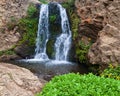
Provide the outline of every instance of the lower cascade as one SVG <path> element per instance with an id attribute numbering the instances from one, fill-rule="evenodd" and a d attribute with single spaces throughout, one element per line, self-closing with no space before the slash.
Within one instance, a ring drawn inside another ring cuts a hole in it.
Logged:
<path id="1" fill-rule="evenodd" d="M 71 45 L 71 41 L 72 35 L 71 37 L 71 32 L 69 24 L 68 17 L 66 11 L 61 5 L 57 3 L 57 5 L 56 3 L 58 9 L 59 9 L 60 18 L 61 22 L 60 20 L 61 33 L 55 38 L 55 41 L 53 45 L 54 47 L 54 55 L 52 59 L 59 61 L 68 61 L 69 52 Z M 49 3 L 48 5 L 46 4 L 42 4 L 40 10 L 39 20 L 38 29 L 37 37 L 36 42 L 36 46 L 34 59 L 44 60 L 48 60 L 50 59 L 46 52 L 46 47 L 48 46 L 46 46 L 49 41 L 51 33 L 49 29 Z"/>

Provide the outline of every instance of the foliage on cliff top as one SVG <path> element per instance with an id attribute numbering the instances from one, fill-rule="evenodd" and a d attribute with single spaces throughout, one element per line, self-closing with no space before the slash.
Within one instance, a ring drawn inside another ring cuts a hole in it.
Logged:
<path id="1" fill-rule="evenodd" d="M 53 78 L 50 82 L 46 84 L 41 93 L 36 95 L 37 96 L 118 96 L 119 93 L 120 95 L 120 81 L 108 78 L 107 79 L 103 77 L 99 77 L 92 74 L 85 75 L 81 75 L 72 73 L 68 74 L 66 74 L 61 76 L 57 76 Z"/>

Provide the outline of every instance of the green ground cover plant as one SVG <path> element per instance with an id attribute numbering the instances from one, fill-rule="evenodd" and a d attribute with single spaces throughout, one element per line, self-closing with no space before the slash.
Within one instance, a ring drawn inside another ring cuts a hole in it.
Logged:
<path id="1" fill-rule="evenodd" d="M 99 77 L 92 74 L 91 73 L 86 75 L 83 75 L 71 73 L 69 74 L 67 74 L 59 76 L 55 76 L 50 82 L 46 84 L 41 93 L 40 93 L 35 96 L 119 96 L 120 92 L 120 81 L 118 80 L 113 79 L 109 78 Z"/>

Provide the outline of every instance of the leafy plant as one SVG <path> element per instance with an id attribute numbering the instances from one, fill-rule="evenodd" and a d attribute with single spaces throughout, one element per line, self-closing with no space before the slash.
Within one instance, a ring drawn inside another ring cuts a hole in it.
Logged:
<path id="1" fill-rule="evenodd" d="M 32 45 L 30 46 L 35 45 L 35 42 L 36 38 L 35 40 L 36 36 L 37 29 L 38 19 L 36 18 L 31 18 L 33 19 L 29 18 L 23 18 L 25 19 L 21 19 L 19 22 L 19 30 L 23 32 L 24 32 L 22 36 L 22 38 L 19 43 L 20 44 L 25 43 L 23 42 L 28 42 L 28 45 Z"/>
<path id="2" fill-rule="evenodd" d="M 36 16 L 37 9 L 36 8 L 32 3 L 28 8 L 27 13 L 27 17 L 31 18 Z"/>
<path id="3" fill-rule="evenodd" d="M 103 77 L 99 77 L 92 74 L 91 73 L 87 75 L 82 75 L 71 73 L 69 74 L 67 74 L 59 76 L 54 77 L 50 82 L 46 84 L 41 93 L 39 93 L 35 96 L 118 96 L 120 93 L 120 81 L 108 78 L 107 79 Z"/>
<path id="4" fill-rule="evenodd" d="M 76 49 L 76 54 L 81 63 L 87 63 L 87 56 L 86 56 L 91 45 L 91 43 L 87 44 L 86 45 L 83 41 L 79 41 L 79 42 Z"/>
<path id="5" fill-rule="evenodd" d="M 104 72 L 103 71 L 100 75 L 103 77 L 113 78 L 119 80 L 120 80 L 120 66 L 115 67 L 111 65 L 110 64 L 109 68 L 105 69 Z"/>

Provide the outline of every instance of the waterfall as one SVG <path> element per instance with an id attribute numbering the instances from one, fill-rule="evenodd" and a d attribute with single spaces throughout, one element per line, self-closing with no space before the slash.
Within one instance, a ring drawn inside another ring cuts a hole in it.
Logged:
<path id="1" fill-rule="evenodd" d="M 66 11 L 59 3 L 58 5 L 59 9 L 60 9 L 61 23 L 62 32 L 58 38 L 57 36 L 57 39 L 55 43 L 55 52 L 56 50 L 55 54 L 56 52 L 55 56 L 55 60 L 60 60 L 58 61 L 64 60 L 62 61 L 67 61 L 68 57 L 67 59 L 69 51 L 69 50 L 71 46 L 71 36 L 72 38 L 70 29 L 69 24 L 69 23 Z"/>
<path id="2" fill-rule="evenodd" d="M 55 51 L 55 60 L 60 61 L 68 61 L 68 56 L 69 50 L 71 46 L 71 37 L 72 39 L 70 28 L 68 19 L 66 11 L 60 4 L 57 4 L 57 8 L 58 7 L 60 11 L 61 25 L 60 24 L 62 31 L 59 35 L 60 36 L 56 37 L 55 43 L 53 44 Z M 38 30 L 36 42 L 36 46 L 34 59 L 44 60 L 48 60 L 48 57 L 46 53 L 46 45 L 49 40 L 50 36 L 49 38 L 50 31 L 49 33 L 49 10 L 48 5 L 42 4 L 41 7 L 39 19 Z"/>
<path id="3" fill-rule="evenodd" d="M 38 32 L 37 33 L 36 46 L 34 59 L 38 59 L 43 60 L 48 59 L 48 57 L 46 53 L 46 46 L 48 39 L 49 35 L 49 31 L 48 27 L 49 23 L 48 18 L 49 13 L 48 9 L 48 5 L 43 4 L 42 3 L 39 17 Z"/>

